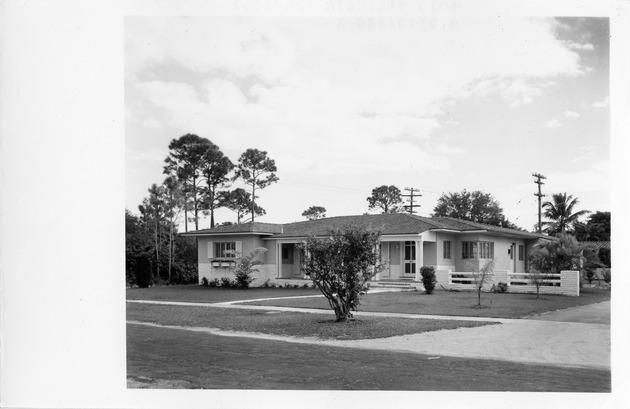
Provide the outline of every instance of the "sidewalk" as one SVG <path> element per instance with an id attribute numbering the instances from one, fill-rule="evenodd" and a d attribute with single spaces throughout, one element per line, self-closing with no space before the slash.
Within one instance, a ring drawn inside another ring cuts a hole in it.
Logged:
<path id="1" fill-rule="evenodd" d="M 219 335 L 272 339 L 289 342 L 310 343 L 343 347 L 407 352 L 432 355 L 436 357 L 444 356 L 491 359 L 524 363 L 541 364 L 609 370 L 611 365 L 610 358 L 610 325 L 601 322 L 610 322 L 606 315 L 610 308 L 610 302 L 578 307 L 548 313 L 527 319 L 513 319 L 445 316 L 368 312 L 357 312 L 356 316 L 370 316 L 481 321 L 497 322 L 498 324 L 472 328 L 462 328 L 375 339 L 345 341 L 331 340 L 305 339 L 246 333 L 237 333 L 204 328 L 186 328 L 191 330 L 208 332 Z M 217 308 L 261 309 L 266 310 L 332 314 L 332 310 L 325 310 L 264 306 L 238 305 L 242 301 L 211 304 L 153 301 L 129 300 L 129 302 L 171 305 L 199 306 Z M 586 322 L 568 322 L 582 317 L 588 311 Z"/>

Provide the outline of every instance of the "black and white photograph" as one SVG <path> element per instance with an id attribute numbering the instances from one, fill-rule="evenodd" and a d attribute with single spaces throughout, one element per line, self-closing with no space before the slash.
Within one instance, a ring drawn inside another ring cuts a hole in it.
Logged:
<path id="1" fill-rule="evenodd" d="M 524 3 L 436 1 L 302 1 L 166 2 L 135 2 L 107 7 L 97 2 L 6 1 L 2 49 L 2 259 L 2 405 L 8 407 L 336 407 L 342 405 L 418 407 L 450 404 L 467 407 L 622 407 L 629 380 L 626 319 L 629 306 L 622 290 L 628 285 L 621 258 L 626 241 L 628 88 L 628 3 L 552 3 L 543 9 Z"/>

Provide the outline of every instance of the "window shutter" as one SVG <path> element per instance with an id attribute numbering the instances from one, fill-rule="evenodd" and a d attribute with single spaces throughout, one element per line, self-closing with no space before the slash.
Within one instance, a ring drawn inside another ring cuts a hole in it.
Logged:
<path id="1" fill-rule="evenodd" d="M 207 253 L 208 251 L 208 258 L 210 259 L 214 258 L 214 243 L 212 242 L 208 242 Z"/>
<path id="2" fill-rule="evenodd" d="M 238 254 L 242 254 L 242 241 L 236 241 L 235 244 L 235 249 Z"/>

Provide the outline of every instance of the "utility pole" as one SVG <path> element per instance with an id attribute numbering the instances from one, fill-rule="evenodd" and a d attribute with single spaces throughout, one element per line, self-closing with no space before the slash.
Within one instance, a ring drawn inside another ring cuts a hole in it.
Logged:
<path id="1" fill-rule="evenodd" d="M 541 193 L 541 185 L 545 183 L 540 180 L 542 179 L 546 179 L 546 177 L 540 174 L 536 173 L 535 173 L 531 175 L 535 177 L 538 179 L 533 182 L 537 184 L 538 184 L 538 193 L 533 194 L 538 197 L 538 233 L 540 234 L 542 233 L 541 220 L 541 198 L 547 195 L 545 195 Z"/>
<path id="2" fill-rule="evenodd" d="M 419 193 L 415 195 L 413 194 L 420 191 L 418 189 L 406 187 L 403 189 L 410 192 L 410 194 L 408 195 L 401 195 L 404 197 L 409 197 L 410 199 L 410 204 L 408 205 L 404 205 L 405 208 L 408 209 L 409 214 L 411 214 L 415 213 L 414 208 L 414 207 L 418 207 L 422 206 L 418 204 L 414 204 L 414 197 L 419 197 L 423 196 Z"/>

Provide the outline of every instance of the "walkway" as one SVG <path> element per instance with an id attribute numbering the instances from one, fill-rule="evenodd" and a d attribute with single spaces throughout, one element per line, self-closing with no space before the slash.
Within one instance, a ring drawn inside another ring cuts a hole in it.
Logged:
<path id="1" fill-rule="evenodd" d="M 542 364 L 610 370 L 610 301 L 597 304 L 551 312 L 527 319 L 510 319 L 424 315 L 368 312 L 357 312 L 356 316 L 386 316 L 425 319 L 443 319 L 498 322 L 498 324 L 472 328 L 462 328 L 375 339 L 343 341 L 274 336 L 261 334 L 238 333 L 205 328 L 186 328 L 191 330 L 207 332 L 218 335 L 273 339 L 289 342 L 314 343 L 333 346 L 407 352 L 431 355 L 437 357 L 444 356 L 491 359 L 524 363 Z M 175 302 L 129 300 L 129 302 L 171 305 L 202 306 L 212 308 L 225 308 L 256 309 L 313 313 L 328 313 L 332 314 L 332 310 L 323 310 L 267 306 L 237 305 L 242 301 L 210 304 Z"/>

